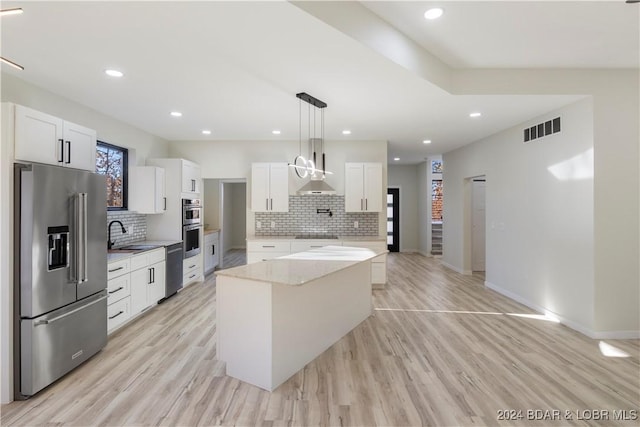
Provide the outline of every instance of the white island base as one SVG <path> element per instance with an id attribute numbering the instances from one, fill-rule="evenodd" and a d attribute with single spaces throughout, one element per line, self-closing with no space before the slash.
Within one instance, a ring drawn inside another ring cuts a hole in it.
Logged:
<path id="1" fill-rule="evenodd" d="M 323 261 L 292 255 L 283 259 L 277 259 L 239 268 L 239 273 L 221 269 L 216 279 L 217 295 L 217 348 L 219 360 L 226 362 L 226 374 L 269 391 L 275 389 L 372 314 L 371 259 L 376 254 L 365 249 L 360 249 L 371 254 L 357 261 Z M 301 279 L 301 271 L 312 275 L 314 271 L 322 270 L 322 277 Z M 275 279 L 283 275 L 296 278 L 289 282 Z M 260 273 L 260 279 L 246 278 Z M 327 263 L 333 263 L 333 268 L 327 268 Z"/>

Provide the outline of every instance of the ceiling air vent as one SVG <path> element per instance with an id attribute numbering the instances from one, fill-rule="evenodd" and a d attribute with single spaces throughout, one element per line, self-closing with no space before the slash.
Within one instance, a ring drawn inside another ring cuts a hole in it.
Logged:
<path id="1" fill-rule="evenodd" d="M 560 117 L 532 126 L 528 128 L 524 129 L 524 143 L 529 142 L 534 140 L 539 139 L 548 135 L 560 132 L 561 128 Z"/>

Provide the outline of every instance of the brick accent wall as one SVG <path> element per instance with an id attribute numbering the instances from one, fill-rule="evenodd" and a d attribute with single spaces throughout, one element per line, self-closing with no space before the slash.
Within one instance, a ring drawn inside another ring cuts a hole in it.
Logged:
<path id="1" fill-rule="evenodd" d="M 281 236 L 305 234 L 349 235 L 360 236 L 378 236 L 378 212 L 356 213 L 348 213 L 344 211 L 345 207 L 344 196 L 336 195 L 315 195 L 293 196 L 289 195 L 289 212 L 256 212 L 255 217 L 255 226 L 256 236 Z M 333 215 L 325 213 L 317 213 L 317 209 L 330 209 Z M 359 228 L 353 228 L 354 221 L 358 221 Z M 272 221 L 275 222 L 275 228 L 270 227 Z M 257 227 L 257 222 L 261 222 L 261 228 Z"/>
<path id="2" fill-rule="evenodd" d="M 114 246 L 118 247 L 136 242 L 146 240 L 146 231 L 147 227 L 146 220 L 146 216 L 132 211 L 108 211 L 107 216 L 107 227 L 110 221 L 115 220 L 121 221 L 127 230 L 127 234 L 122 234 L 120 226 L 118 224 L 114 224 L 111 228 L 112 232 L 111 237 L 112 241 L 116 241 Z"/>

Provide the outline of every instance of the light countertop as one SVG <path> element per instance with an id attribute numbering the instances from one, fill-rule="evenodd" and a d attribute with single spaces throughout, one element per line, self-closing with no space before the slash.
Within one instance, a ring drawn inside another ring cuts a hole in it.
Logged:
<path id="1" fill-rule="evenodd" d="M 172 245 L 178 243 L 183 243 L 180 241 L 175 241 L 153 240 L 147 240 L 143 241 L 131 242 L 121 246 L 139 245 L 143 245 L 156 246 L 147 250 L 134 251 L 128 252 L 120 252 L 108 253 L 107 260 L 108 263 L 121 260 L 127 258 L 141 254 L 149 250 L 152 250 Z M 119 249 L 118 247 L 113 249 Z"/>
<path id="2" fill-rule="evenodd" d="M 294 286 L 304 284 L 349 267 L 358 263 L 371 260 L 387 251 L 378 253 L 372 250 L 364 248 L 355 248 L 339 246 L 328 246 L 321 248 L 293 254 L 274 259 L 228 269 L 219 270 L 215 274 L 219 276 L 225 276 L 256 281 Z"/>
<path id="3" fill-rule="evenodd" d="M 251 241 L 253 240 L 258 241 L 263 240 L 267 241 L 278 240 L 288 240 L 292 241 L 309 240 L 324 240 L 347 241 L 386 241 L 386 236 L 364 236 L 360 235 L 356 236 L 352 235 L 337 235 L 338 239 L 325 238 L 311 238 L 297 239 L 295 235 L 287 235 L 283 236 L 248 236 L 246 241 Z"/>
<path id="4" fill-rule="evenodd" d="M 221 230 L 217 228 L 206 228 L 208 229 L 204 229 L 204 235 L 207 235 L 213 233 L 218 232 Z"/>

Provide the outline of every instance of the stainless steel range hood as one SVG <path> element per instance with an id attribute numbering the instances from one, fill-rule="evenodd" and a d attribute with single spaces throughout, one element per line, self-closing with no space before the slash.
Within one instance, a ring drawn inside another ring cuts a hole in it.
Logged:
<path id="1" fill-rule="evenodd" d="M 297 195 L 335 195 L 336 191 L 323 180 L 321 179 L 312 179 L 297 191 Z"/>

